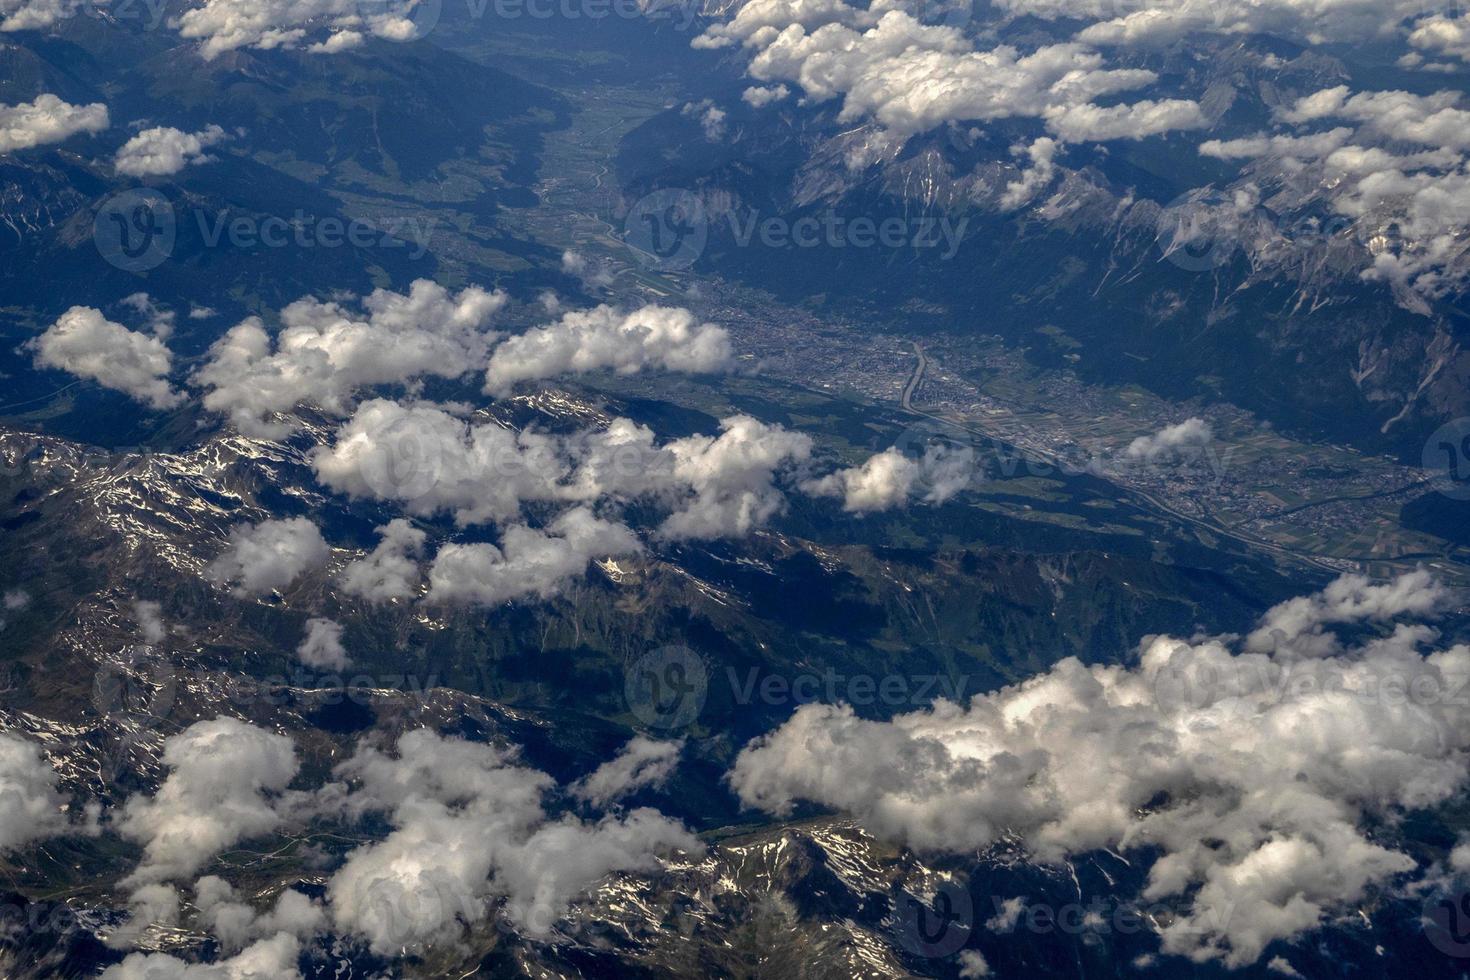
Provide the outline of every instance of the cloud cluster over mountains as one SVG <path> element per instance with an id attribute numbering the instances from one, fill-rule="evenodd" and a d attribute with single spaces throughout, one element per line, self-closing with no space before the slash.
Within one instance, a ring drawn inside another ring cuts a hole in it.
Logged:
<path id="1" fill-rule="evenodd" d="M 1270 943 L 1309 931 L 1368 893 L 1411 877 L 1419 865 L 1368 827 L 1444 802 L 1465 788 L 1470 764 L 1470 709 L 1462 694 L 1470 675 L 1470 647 L 1434 648 L 1435 630 L 1395 618 L 1431 616 L 1447 606 L 1447 592 L 1422 571 L 1382 585 L 1350 575 L 1321 593 L 1274 608 L 1250 637 L 1146 638 L 1134 666 L 1087 667 L 1070 657 L 1040 676 L 958 705 L 940 700 L 933 708 L 881 722 L 859 719 L 848 706 L 806 705 L 780 728 L 741 752 L 730 782 L 746 804 L 779 815 L 805 799 L 851 814 L 873 832 L 930 852 L 968 853 L 1012 833 L 1043 863 L 1107 847 L 1137 858 L 1153 853 L 1142 900 L 1187 900 L 1189 911 L 1159 930 L 1165 952 L 1237 967 L 1256 961 Z M 1374 638 L 1352 645 L 1327 627 L 1379 626 Z"/>
<path id="2" fill-rule="evenodd" d="M 508 301 L 506 294 L 471 286 L 454 293 L 429 280 L 419 279 L 404 294 L 381 288 L 362 298 L 300 299 L 279 311 L 280 329 L 273 335 L 261 317 L 248 317 L 223 334 L 188 380 L 202 391 L 204 408 L 226 415 L 239 432 L 261 438 L 282 438 L 293 432 L 294 422 L 279 417 L 306 403 L 338 417 L 351 414 L 361 389 L 395 385 L 412 389 L 428 377 L 453 379 L 484 372 L 486 392 L 507 397 L 517 384 L 601 370 L 627 374 L 656 370 L 691 373 L 722 373 L 734 368 L 729 332 L 713 324 L 699 322 L 687 309 L 652 306 L 627 311 L 609 305 L 565 314 L 555 322 L 507 339 L 489 326 Z M 112 322 L 92 307 L 74 307 L 33 342 L 38 365 L 66 371 L 127 393 L 153 408 L 174 408 L 185 399 L 168 384 L 173 360 L 162 331 L 149 336 Z M 118 156 L 154 173 L 166 173 L 168 151 L 150 145 Z"/>
<path id="3" fill-rule="evenodd" d="M 806 461 L 811 455 L 811 437 L 745 416 L 724 418 L 719 435 L 696 435 L 657 444 L 653 431 L 626 419 L 615 419 L 606 427 L 559 436 L 516 430 L 492 421 L 470 423 L 434 405 L 406 405 L 381 399 L 365 403 L 339 430 L 333 445 L 315 449 L 310 462 L 322 484 L 349 496 L 400 502 L 409 513 L 424 516 L 450 512 L 460 525 L 513 521 L 528 503 L 589 503 L 647 498 L 673 509 L 658 533 L 672 539 L 741 536 L 771 520 L 785 504 L 775 479 L 783 469 Z"/>
<path id="4" fill-rule="evenodd" d="M 574 898 L 611 871 L 654 871 L 659 855 L 673 851 L 700 854 L 704 846 L 677 823 L 648 808 L 592 821 L 549 813 L 545 802 L 556 783 L 543 773 L 517 765 L 513 756 L 492 746 L 465 742 L 418 729 L 401 737 L 392 756 L 368 745 L 336 770 L 351 787 L 336 803 L 347 816 L 383 813 L 393 829 L 383 841 L 356 849 L 327 884 L 333 920 L 340 929 L 366 936 L 376 951 L 389 954 L 403 947 L 416 948 L 459 931 L 461 921 L 473 924 L 491 913 L 491 901 L 502 901 L 504 914 L 527 933 L 544 937 Z"/>
<path id="5" fill-rule="evenodd" d="M 612 872 L 654 872 L 665 854 L 702 854 L 704 845 L 678 823 L 647 807 L 585 820 L 553 805 L 560 788 L 550 776 L 519 764 L 513 751 L 418 730 L 405 732 L 390 749 L 364 741 L 324 784 L 310 790 L 287 789 L 301 768 L 292 738 L 224 716 L 196 723 L 164 742 L 163 761 L 169 772 L 155 794 L 128 797 L 110 824 L 119 835 L 143 845 L 143 859 L 121 885 L 131 891 L 132 920 L 115 931 L 111 943 L 126 950 L 149 924 L 178 925 L 186 912 L 176 883 L 192 883 L 195 923 L 218 938 L 224 955 L 214 966 L 197 966 L 166 953 L 134 953 L 103 974 L 112 978 L 299 976 L 296 965 L 304 943 L 330 931 L 359 938 L 379 954 L 392 956 L 437 940 L 455 940 L 464 927 L 499 914 L 529 935 L 546 936 L 576 898 Z M 264 908 L 250 903 L 217 875 L 198 876 L 222 851 L 316 819 L 353 830 L 388 823 L 387 835 L 352 849 L 328 879 L 323 902 L 288 887 Z M 7 733 L 0 737 L 0 846 L 10 851 L 42 838 L 68 833 L 54 774 L 35 744 Z M 621 755 L 577 785 L 575 798 L 597 807 L 669 776 L 678 746 L 634 740 Z"/>
<path id="6" fill-rule="evenodd" d="M 1248 636 L 1147 637 L 1134 665 L 1086 667 L 1072 658 L 1021 684 L 884 721 L 861 720 L 846 705 L 804 704 L 782 727 L 744 748 L 728 776 L 744 803 L 780 815 L 804 799 L 850 814 L 872 832 L 927 853 L 972 853 L 1003 837 L 1019 839 L 1036 862 L 1059 863 L 1092 850 L 1111 849 L 1147 870 L 1140 900 L 1178 902 L 1183 914 L 1156 925 L 1162 952 L 1235 968 L 1264 960 L 1274 942 L 1299 938 L 1374 892 L 1412 889 L 1415 880 L 1443 872 L 1395 847 L 1390 829 L 1408 813 L 1442 804 L 1465 789 L 1470 768 L 1470 647 L 1442 645 L 1425 621 L 1448 608 L 1455 597 L 1425 572 L 1379 584 L 1354 575 L 1270 610 Z M 292 965 L 303 944 L 326 932 L 359 937 L 383 956 L 455 938 L 464 927 L 499 914 L 530 936 L 546 936 L 574 900 L 611 872 L 653 872 L 668 853 L 699 854 L 704 846 L 678 823 L 649 808 L 583 818 L 556 804 L 559 798 L 598 809 L 669 778 L 683 745 L 639 737 L 586 777 L 563 787 L 501 748 L 413 729 L 389 746 L 366 740 L 315 789 L 292 789 L 300 767 L 292 739 L 227 717 L 198 722 L 164 742 L 167 775 L 156 793 L 129 798 L 107 825 L 143 846 L 142 860 L 126 882 L 138 920 L 179 923 L 186 912 L 173 883 L 194 884 L 193 916 L 221 939 L 223 953 Z M 331 872 L 321 902 L 289 889 L 267 904 L 250 903 L 205 870 L 223 850 L 314 820 L 352 828 L 387 823 Z M 7 849 L 67 831 L 54 776 L 35 745 L 8 734 L 0 742 Z M 113 976 L 166 976 L 184 960 L 141 952 L 114 969 Z"/>
<path id="7" fill-rule="evenodd" d="M 401 5 L 365 4 L 352 0 L 206 0 L 200 5 L 186 11 L 173 22 L 181 37 L 201 41 L 200 52 L 207 61 L 229 51 L 245 48 L 263 49 L 302 48 L 311 53 L 333 54 L 360 46 L 369 36 L 399 42 L 414 40 L 420 31 L 413 19 L 414 11 L 424 0 Z"/>
<path id="8" fill-rule="evenodd" d="M 970 4 L 935 5 L 908 0 L 874 0 L 866 6 L 831 0 L 748 0 L 694 41 L 697 48 L 744 44 L 767 57 L 769 65 L 751 73 L 758 79 L 786 78 L 805 83 L 824 75 L 844 78 L 841 88 L 879 87 L 884 68 L 916 89 L 908 109 L 893 109 L 892 116 L 913 115 L 919 106 L 950 102 L 956 107 L 975 97 L 978 86 L 995 83 L 1019 92 L 1027 75 L 1005 71 L 1005 53 L 987 67 L 978 63 L 1004 49 L 974 51 L 963 36 Z M 1001 0 L 987 26 L 993 29 L 1026 17 L 1082 23 L 1072 42 L 1091 48 L 1158 49 L 1191 35 L 1273 34 L 1305 44 L 1396 41 L 1411 50 L 1404 67 L 1439 66 L 1434 58 L 1466 59 L 1467 17 L 1452 7 L 1432 7 L 1416 0 L 1302 2 L 1298 0 L 1162 0 Z M 365 4 L 352 0 L 205 0 L 167 22 L 183 38 L 200 42 L 198 52 L 206 61 L 239 49 L 298 49 L 322 56 L 355 50 L 370 37 L 395 42 L 415 41 L 435 26 L 440 10 L 431 0 L 416 0 L 402 5 Z M 51 26 L 76 12 L 75 6 L 56 0 L 0 0 L 0 31 L 34 30 Z M 1089 94 L 1053 90 L 1067 105 L 1083 105 Z M 859 95 L 859 101 L 879 106 L 889 101 L 888 95 Z M 945 72 L 966 91 L 946 91 Z M 882 37 L 864 37 L 890 19 Z"/>
<path id="9" fill-rule="evenodd" d="M 484 370 L 488 387 L 502 396 L 520 382 L 602 369 L 628 373 L 655 369 L 698 372 L 728 370 L 734 360 L 727 332 L 682 310 L 654 306 L 628 312 L 606 307 L 569 315 L 504 342 L 488 327 L 506 297 L 471 286 L 455 294 L 431 282 L 418 280 L 405 295 L 380 288 L 360 301 L 303 299 L 281 311 L 282 328 L 274 338 L 257 317 L 239 323 L 214 344 L 190 380 L 204 390 L 203 407 L 228 415 L 238 430 L 255 437 L 283 437 L 295 430 L 290 412 L 307 400 L 328 414 L 346 417 L 327 442 L 307 452 L 307 460 L 321 485 L 346 497 L 392 503 L 414 518 L 452 517 L 459 526 L 497 525 L 497 542 L 446 545 L 423 567 L 428 534 L 401 518 L 387 524 L 379 547 L 338 571 L 344 592 L 374 602 L 417 599 L 427 578 L 432 602 L 490 604 L 556 594 L 594 559 L 634 555 L 645 547 L 637 534 L 605 511 L 639 501 L 665 511 L 650 536 L 667 541 L 741 537 L 765 526 L 786 508 L 788 487 L 842 499 L 851 512 L 886 509 L 914 497 L 939 504 L 964 488 L 974 476 L 973 457 L 943 452 L 912 461 L 891 450 L 848 472 L 811 478 L 812 438 L 744 415 L 726 417 L 716 432 L 660 441 L 652 430 L 622 417 L 579 431 L 552 433 L 512 427 L 463 406 L 357 397 L 363 390 L 401 384 L 411 392 L 424 377 L 456 377 Z M 108 321 L 98 310 L 76 307 L 31 343 L 37 360 L 124 391 L 154 407 L 174 407 L 185 398 L 168 383 L 172 359 L 165 342 L 175 318 L 141 295 L 127 304 L 152 324 L 153 336 Z M 239 526 L 203 573 L 241 597 L 269 596 L 328 563 L 332 551 L 311 519 L 297 517 Z M 326 663 L 344 659 L 323 634 L 301 654 Z"/>
<path id="10" fill-rule="evenodd" d="M 749 76 L 766 84 L 794 83 L 811 104 L 842 97 L 841 122 L 873 121 L 896 143 L 948 123 L 1024 118 L 1041 119 L 1055 136 L 1069 142 L 1140 138 L 1165 132 L 1204 127 L 1206 119 L 1197 102 L 1177 99 L 1146 99 L 1103 106 L 1097 102 L 1149 87 L 1159 80 L 1153 70 L 1107 67 L 1103 54 L 1078 42 L 1046 45 L 1028 53 L 1006 44 L 981 50 L 957 27 L 925 24 L 899 5 L 877 2 L 864 9 L 831 0 L 794 4 L 781 0 L 754 0 L 741 6 L 730 20 L 710 26 L 693 44 L 703 48 L 740 46 L 750 51 Z"/>
<path id="11" fill-rule="evenodd" d="M 1207 156 L 1243 162 L 1243 169 L 1206 222 L 1213 239 L 1237 238 L 1256 263 L 1269 260 L 1289 271 L 1318 236 L 1292 240 L 1275 215 L 1317 215 L 1321 204 L 1352 221 L 1366 278 L 1386 282 L 1404 307 L 1427 314 L 1426 300 L 1461 291 L 1470 277 L 1460 240 L 1470 211 L 1464 121 L 1458 93 L 1350 92 L 1344 87 L 1304 97 L 1302 106 L 1278 111 L 1273 132 L 1222 139 L 1203 136 L 1219 115 L 1205 92 L 1161 98 L 1158 75 L 1138 62 L 1193 36 L 1285 36 L 1305 45 L 1380 42 L 1402 48 L 1401 69 L 1456 72 L 1470 49 L 1470 21 L 1463 13 L 1403 0 L 1378 5 L 1349 0 L 1310 4 L 1289 0 L 1166 0 L 1162 3 L 1103 0 L 1005 0 L 980 24 L 937 18 L 934 6 L 891 0 L 849 4 L 834 0 L 746 0 L 694 40 L 695 48 L 741 50 L 748 59 L 750 105 L 767 105 L 789 86 L 808 105 L 840 100 L 839 123 L 870 125 L 874 133 L 848 147 L 848 163 L 857 168 L 892 156 L 911 136 L 948 126 L 1035 119 L 1047 132 L 1016 151 L 1029 165 L 994 198 L 1001 210 L 1013 210 L 1033 201 L 1056 175 L 1058 154 L 1071 145 L 1183 133 Z M 1081 27 L 1059 43 L 1002 44 L 989 39 L 1030 17 Z M 1319 120 L 1331 129 L 1310 131 Z"/>
<path id="12" fill-rule="evenodd" d="M 353 393 L 360 387 L 408 383 L 426 376 L 458 378 L 483 363 L 497 335 L 486 330 L 487 321 L 506 304 L 506 295 L 472 286 L 454 294 L 430 280 L 417 280 L 404 295 L 380 288 L 362 299 L 362 314 L 349 309 L 344 303 L 305 298 L 286 306 L 280 313 L 282 329 L 273 339 L 260 319 L 252 317 L 232 328 L 212 347 L 208 362 L 195 373 L 193 381 L 205 390 L 204 407 L 228 414 L 235 426 L 247 434 L 274 437 L 289 431 L 288 425 L 271 419 L 308 401 L 335 415 L 350 413 Z"/>
<path id="13" fill-rule="evenodd" d="M 551 598 L 596 559 L 636 555 L 645 547 L 632 528 L 594 513 L 639 499 L 668 511 L 652 535 L 665 541 L 743 536 L 765 525 L 787 506 L 782 482 L 796 483 L 813 450 L 811 437 L 742 415 L 723 419 L 719 435 L 696 435 L 657 444 L 653 431 L 623 418 L 604 427 L 561 436 L 514 430 L 491 420 L 473 424 L 432 405 L 408 406 L 380 399 L 364 403 L 339 431 L 334 444 L 315 449 L 310 462 L 323 485 L 350 496 L 395 502 L 418 517 L 451 514 L 462 527 L 490 523 L 499 527 L 499 543 L 443 544 L 427 569 L 428 602 L 493 605 L 526 597 Z M 284 590 L 305 572 L 325 566 L 331 551 L 311 520 L 297 517 L 235 528 L 225 551 L 206 568 L 206 577 L 244 597 Z M 414 598 L 426 576 L 420 566 L 428 535 L 400 517 L 381 528 L 378 547 L 343 568 L 338 579 L 345 592 L 373 602 Z M 930 462 L 918 465 L 933 484 L 927 493 L 946 498 L 961 487 L 947 465 Z M 540 528 L 528 523 L 528 509 L 562 508 Z"/>
<path id="14" fill-rule="evenodd" d="M 1077 40 L 1092 45 L 1161 48 L 1190 35 L 1215 34 L 1230 36 L 1265 34 L 1289 38 L 1304 44 L 1404 39 L 1407 32 L 1444 31 L 1443 23 L 1458 24 L 1460 19 L 1444 16 L 1450 9 L 1426 4 L 1419 0 L 1388 0 L 1370 3 L 1359 0 L 1328 0 L 1308 3 L 1301 0 L 1000 0 L 996 7 L 1013 17 L 1032 16 L 1050 20 L 1077 20 L 1091 22 L 1077 33 Z"/>
<path id="15" fill-rule="evenodd" d="M 858 514 L 891 509 L 914 501 L 941 505 L 972 485 L 982 475 L 974 451 L 935 447 L 914 459 L 893 448 L 825 476 L 812 476 L 812 437 L 743 415 L 721 419 L 719 432 L 659 441 L 651 429 L 620 417 L 602 426 L 558 434 L 516 429 L 493 420 L 469 421 L 439 406 L 375 399 L 364 403 L 338 430 L 332 443 L 316 447 L 307 457 L 321 485 L 350 497 L 392 503 L 418 518 L 450 516 L 463 528 L 494 524 L 498 542 L 443 543 L 424 570 L 429 533 L 400 517 L 381 527 L 379 545 L 337 572 L 343 592 L 375 603 L 420 598 L 443 604 L 493 605 L 529 598 L 551 599 L 596 560 L 638 555 L 650 542 L 742 538 L 766 526 L 787 508 L 789 491 L 842 499 L 845 510 Z M 236 527 L 224 551 L 205 568 L 206 578 L 244 598 L 287 590 L 301 575 L 327 565 L 332 551 L 310 519 L 299 517 Z M 635 501 L 663 514 L 644 536 L 617 519 L 616 510 Z"/>
<path id="16" fill-rule="evenodd" d="M 501 296 L 468 289 L 456 295 L 422 281 L 407 296 L 380 290 L 365 300 L 366 316 L 349 315 L 341 304 L 302 300 L 282 313 L 287 326 L 273 345 L 259 321 L 242 322 L 215 345 L 194 380 L 211 388 L 204 405 L 229 413 L 246 432 L 275 435 L 291 426 L 279 417 L 308 396 L 330 413 L 350 414 L 327 440 L 306 453 L 320 485 L 350 498 L 391 503 L 413 518 L 451 517 L 461 527 L 496 525 L 497 541 L 445 545 L 423 569 L 428 533 L 399 518 L 385 527 L 380 546 L 339 572 L 344 591 L 372 602 L 418 599 L 427 576 L 431 602 L 493 604 L 524 598 L 555 596 L 593 560 L 637 555 L 645 544 L 613 511 L 636 501 L 664 512 L 646 537 L 666 541 L 741 538 L 767 525 L 786 509 L 789 489 L 839 499 L 852 514 L 891 509 L 913 501 L 942 504 L 974 483 L 980 472 L 973 452 L 933 448 L 917 459 L 889 449 L 850 469 L 814 476 L 812 437 L 742 414 L 721 419 L 718 431 L 660 441 L 654 431 L 625 417 L 566 433 L 514 427 L 463 406 L 374 398 L 356 404 L 359 390 L 395 381 L 406 384 L 423 374 L 486 370 L 491 387 L 502 393 L 518 381 L 597 369 L 705 371 L 729 367 L 729 335 L 683 310 L 649 307 L 627 314 L 608 307 L 575 314 L 496 346 L 484 324 L 503 301 Z M 331 552 L 309 520 L 298 518 L 239 528 L 205 575 L 244 597 L 287 589 L 301 574 L 325 564 Z"/>
<path id="17" fill-rule="evenodd" d="M 1319 198 L 1352 222 L 1358 240 L 1373 243 L 1372 265 L 1364 274 L 1416 295 L 1435 296 L 1461 288 L 1470 272 L 1461 260 L 1460 233 L 1470 213 L 1470 179 L 1465 174 L 1470 146 L 1464 131 L 1470 112 L 1460 107 L 1461 94 L 1446 90 L 1423 96 L 1402 91 L 1354 92 L 1343 85 L 1303 96 L 1276 112 L 1278 123 L 1296 131 L 1203 142 L 1200 153 L 1220 159 L 1250 161 L 1244 175 L 1269 189 L 1279 189 L 1283 203 L 1300 208 Z"/>

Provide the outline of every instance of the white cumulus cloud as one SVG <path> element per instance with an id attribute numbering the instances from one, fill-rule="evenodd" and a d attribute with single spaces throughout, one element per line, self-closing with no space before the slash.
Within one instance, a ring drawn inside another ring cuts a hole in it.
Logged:
<path id="1" fill-rule="evenodd" d="M 673 851 L 701 854 L 702 844 L 678 824 L 648 808 L 593 822 L 566 816 L 553 820 L 542 803 L 555 784 L 547 775 L 515 764 L 514 756 L 497 748 L 415 730 L 398 739 L 396 758 L 368 745 L 336 770 L 353 787 L 339 802 L 346 814 L 384 813 L 393 829 L 385 840 L 356 849 L 327 885 L 333 919 L 340 929 L 365 936 L 376 953 L 388 955 L 459 935 L 463 923 L 478 923 L 491 913 L 491 901 L 502 901 L 503 914 L 529 935 L 545 936 L 574 899 L 612 871 L 653 871 L 660 866 L 658 855 Z"/>
<path id="2" fill-rule="evenodd" d="M 229 883 L 216 876 L 206 876 L 195 882 L 195 903 L 201 922 L 218 939 L 225 950 L 232 952 L 244 948 L 253 941 L 285 933 L 301 940 L 307 940 L 326 929 L 327 918 L 324 906 L 298 891 L 289 888 L 281 892 L 270 910 L 261 912 L 238 898 L 234 889 Z"/>
<path id="3" fill-rule="evenodd" d="M 1196 416 L 1181 423 L 1168 426 L 1151 435 L 1136 438 L 1127 446 L 1126 455 L 1133 459 L 1154 460 L 1164 456 L 1184 454 L 1200 451 L 1213 441 L 1213 431 L 1210 425 Z"/>
<path id="4" fill-rule="evenodd" d="M 10 851 L 32 842 L 66 832 L 67 822 L 63 808 L 65 804 L 57 789 L 57 775 L 36 744 L 15 734 L 0 732 L 0 851 Z"/>
<path id="5" fill-rule="evenodd" d="M 7 153 L 42 145 L 58 143 L 78 133 L 85 132 L 95 133 L 107 128 L 109 124 L 109 115 L 106 105 L 98 103 L 81 106 L 70 104 L 52 94 L 42 94 L 31 102 L 14 105 L 0 104 L 0 153 Z"/>
<path id="6" fill-rule="evenodd" d="M 641 789 L 664 784 L 676 768 L 683 746 L 682 742 L 663 742 L 636 735 L 623 749 L 619 755 L 573 785 L 570 790 L 573 796 L 597 806 L 605 806 L 622 797 Z"/>
<path id="7" fill-rule="evenodd" d="M 887 510 L 907 504 L 912 497 L 919 495 L 925 503 L 936 504 L 943 503 L 970 485 L 978 474 L 978 462 L 973 450 L 930 446 L 922 457 L 911 458 L 894 447 L 874 455 L 860 466 L 844 469 L 804 483 L 801 488 L 810 495 L 841 497 L 845 511 L 860 514 Z"/>
<path id="8" fill-rule="evenodd" d="M 280 933 L 272 937 L 258 941 L 234 956 L 213 964 L 195 964 L 165 953 L 133 953 L 117 964 L 108 967 L 100 976 L 101 980 L 302 980 L 297 963 L 301 952 L 299 941 L 291 935 Z"/>
<path id="9" fill-rule="evenodd" d="M 454 294 L 430 280 L 416 280 L 406 295 L 379 288 L 362 300 L 363 314 L 348 309 L 343 303 L 304 298 L 281 310 L 282 329 L 273 341 L 260 318 L 251 317 L 231 329 L 211 348 L 208 362 L 194 374 L 194 382 L 209 390 L 204 399 L 205 408 L 228 414 L 237 428 L 247 434 L 274 438 L 289 433 L 291 426 L 271 418 L 307 401 L 337 416 L 351 412 L 354 392 L 364 386 L 404 384 L 425 376 L 453 378 L 482 369 L 494 335 L 483 327 L 505 303 L 505 294 L 471 287 Z"/>
<path id="10" fill-rule="evenodd" d="M 343 626 L 329 619 L 317 617 L 309 619 L 306 625 L 306 633 L 296 652 L 298 660 L 305 665 L 319 670 L 340 671 L 350 666 L 350 661 L 342 641 Z"/>
<path id="11" fill-rule="evenodd" d="M 206 61 L 240 48 L 276 49 L 302 47 L 309 34 L 323 39 L 305 45 L 309 52 L 331 54 L 359 46 L 366 33 L 387 40 L 400 42 L 414 39 L 418 33 L 413 21 L 387 11 L 364 15 L 364 6 L 352 0 L 204 0 L 202 5 L 186 11 L 172 23 L 184 38 L 202 40 L 201 53 Z"/>
<path id="12" fill-rule="evenodd" d="M 876 122 L 894 149 L 913 135 L 955 122 L 1024 118 L 1043 119 L 1056 136 L 1068 141 L 1134 139 L 1173 130 L 1199 128 L 1205 121 L 1197 104 L 1183 100 L 1147 101 L 1101 107 L 1092 100 L 1141 89 L 1158 81 L 1154 72 L 1142 69 L 1109 69 L 1099 52 L 1081 43 L 1048 44 L 1027 54 L 1008 44 L 980 50 L 957 27 L 924 25 L 909 12 L 876 2 L 866 10 L 830 0 L 797 3 L 760 0 L 742 5 L 732 19 L 712 26 L 694 42 L 695 47 L 714 48 L 738 44 L 753 52 L 748 71 L 759 83 L 798 85 L 810 104 L 842 97 L 839 122 Z"/>
<path id="13" fill-rule="evenodd" d="M 786 498 L 775 482 L 782 471 L 809 458 L 813 441 L 807 436 L 742 415 L 723 419 L 719 436 L 694 435 L 657 445 L 653 431 L 625 419 L 613 419 L 606 428 L 556 436 L 511 429 L 492 421 L 474 424 L 429 404 L 408 405 L 380 399 L 363 403 L 351 419 L 338 430 L 333 445 L 316 448 L 310 461 L 320 483 L 349 496 L 397 501 L 415 516 L 451 512 L 460 525 L 518 521 L 525 502 L 599 503 L 644 498 L 672 511 L 659 532 L 668 538 L 708 538 L 746 535 L 783 509 Z"/>
<path id="14" fill-rule="evenodd" d="M 558 499 L 557 482 L 565 475 L 567 465 L 553 437 L 511 429 L 491 421 L 475 425 L 432 405 L 405 405 L 382 398 L 363 403 L 349 421 L 338 430 L 333 446 L 314 449 L 310 462 L 320 483 L 348 496 L 395 500 L 411 514 L 426 516 L 449 510 L 462 525 L 515 519 L 523 501 Z"/>
<path id="15" fill-rule="evenodd" d="M 205 568 L 205 578 L 220 585 L 235 583 L 234 593 L 241 596 L 261 595 L 287 588 L 306 571 L 324 566 L 329 559 L 331 551 L 317 527 L 308 519 L 300 517 L 282 520 L 268 520 L 256 525 L 243 525 L 232 530 L 227 550 Z"/>
<path id="16" fill-rule="evenodd" d="M 728 332 L 714 324 L 700 323 L 687 309 L 649 306 L 628 313 L 606 305 L 592 309 L 568 313 L 555 323 L 506 340 L 493 352 L 486 377 L 486 391 L 499 397 L 509 393 L 518 382 L 609 369 L 625 375 L 652 369 L 706 374 L 730 369 L 733 360 Z"/>
<path id="17" fill-rule="evenodd" d="M 143 403 L 160 410 L 176 407 L 184 401 L 184 396 L 169 385 L 167 378 L 172 366 L 172 354 L 160 338 L 133 331 L 107 319 L 94 307 L 73 306 L 44 332 L 25 346 L 33 352 L 38 366 L 52 368 L 95 381 L 107 388 L 123 392 Z"/>
<path id="18" fill-rule="evenodd" d="M 339 581 L 344 592 L 372 602 L 384 602 L 396 599 L 409 599 L 416 595 L 422 576 L 418 561 L 427 540 L 427 534 L 404 519 L 398 518 L 377 529 L 380 539 L 374 550 L 359 560 L 349 563 L 342 571 Z"/>
<path id="19" fill-rule="evenodd" d="M 298 771 L 293 740 L 226 716 L 195 723 L 181 733 L 165 740 L 163 761 L 171 772 L 154 796 L 129 798 L 116 825 L 121 835 L 144 844 L 144 860 L 125 882 L 131 885 L 146 885 L 193 875 L 220 851 L 244 839 L 271 832 L 282 822 L 274 801 Z"/>
<path id="20" fill-rule="evenodd" d="M 144 130 L 133 137 L 118 150 L 114 160 L 115 169 L 120 173 L 135 177 L 173 175 L 189 165 L 209 161 L 206 149 L 227 139 L 224 130 L 216 125 L 211 125 L 200 131 L 191 133 L 170 127 L 155 127 Z"/>
<path id="21" fill-rule="evenodd" d="M 500 547 L 485 543 L 442 546 L 430 569 L 428 601 L 441 603 L 494 605 L 531 595 L 546 599 L 557 595 L 570 579 L 581 576 L 592 559 L 635 555 L 643 549 L 636 536 L 624 525 L 601 520 L 580 506 L 558 517 L 544 530 L 517 525 L 505 529 Z"/>
<path id="22" fill-rule="evenodd" d="M 688 488 L 677 510 L 664 521 L 658 532 L 668 539 L 707 539 L 748 535 L 785 509 L 785 496 L 776 485 L 776 476 L 783 468 L 809 460 L 813 443 L 809 436 L 764 423 L 749 416 L 730 416 L 721 421 L 721 434 L 716 437 L 697 435 L 667 443 L 665 449 L 674 455 L 674 479 Z"/>

